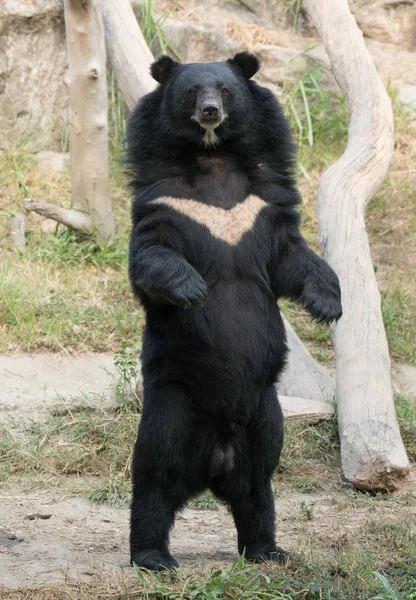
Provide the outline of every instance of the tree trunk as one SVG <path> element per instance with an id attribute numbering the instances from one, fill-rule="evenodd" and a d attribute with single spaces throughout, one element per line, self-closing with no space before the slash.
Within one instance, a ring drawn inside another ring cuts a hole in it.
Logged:
<path id="1" fill-rule="evenodd" d="M 11 237 L 13 246 L 18 250 L 24 252 L 26 247 L 25 230 L 25 220 L 24 215 L 18 213 L 11 216 Z"/>
<path id="2" fill-rule="evenodd" d="M 75 229 L 96 234 L 99 241 L 106 242 L 115 237 L 114 222 L 111 206 L 108 161 L 107 93 L 106 64 L 103 24 L 99 0 L 64 0 L 66 34 L 69 69 L 68 79 L 69 89 L 70 157 L 73 204 L 70 211 L 42 201 L 26 199 L 25 206 L 43 215 L 54 219 Z"/>
<path id="3" fill-rule="evenodd" d="M 360 489 L 391 490 L 396 488 L 400 479 L 408 472 L 409 465 L 396 418 L 390 374 L 390 360 L 381 311 L 380 297 L 374 272 L 364 218 L 366 204 L 381 185 L 388 171 L 393 149 L 393 116 L 389 98 L 364 43 L 363 36 L 349 10 L 347 0 L 333 0 L 327 3 L 320 0 L 305 0 L 304 5 L 319 33 L 331 62 L 333 74 L 346 98 L 349 110 L 348 144 L 344 155 L 324 173 L 320 180 L 317 198 L 319 234 L 322 253 L 337 273 L 341 283 L 343 308 L 343 317 L 332 329 L 336 355 L 336 381 L 342 465 L 345 477 Z"/>
<path id="4" fill-rule="evenodd" d="M 142 96 L 152 91 L 155 87 L 156 83 L 151 76 L 149 68 L 154 59 L 152 54 L 146 43 L 136 19 L 129 0 L 103 0 L 103 14 L 106 38 L 107 52 L 123 97 L 130 111 L 131 111 Z"/>

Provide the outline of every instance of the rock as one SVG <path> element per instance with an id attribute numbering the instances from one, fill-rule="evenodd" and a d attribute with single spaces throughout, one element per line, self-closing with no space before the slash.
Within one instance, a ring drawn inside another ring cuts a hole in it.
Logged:
<path id="1" fill-rule="evenodd" d="M 0 129 L 2 133 L 0 147 L 23 136 L 27 139 L 31 136 L 36 137 L 36 148 L 41 149 L 53 146 L 59 147 L 67 115 L 67 91 L 63 81 L 67 65 L 63 8 L 63 2 L 58 0 L 3 0 L 0 3 Z"/>
<path id="2" fill-rule="evenodd" d="M 406 105 L 415 110 L 416 110 L 416 85 L 405 85 L 400 91 L 398 97 L 401 102 Z"/>
<path id="3" fill-rule="evenodd" d="M 410 365 L 396 365 L 393 370 L 393 384 L 395 392 L 402 395 L 411 397 L 416 399 L 416 366 Z"/>
<path id="4" fill-rule="evenodd" d="M 42 218 L 41 225 L 42 232 L 48 235 L 52 235 L 55 234 L 57 225 L 58 225 L 57 221 L 47 218 Z M 63 227 L 62 224 L 61 227 Z"/>
<path id="5" fill-rule="evenodd" d="M 7 548 L 16 544 L 18 544 L 23 541 L 22 538 L 18 538 L 15 534 L 7 531 L 0 531 L 0 547 L 7 547 Z"/>
<path id="6" fill-rule="evenodd" d="M 35 157 L 38 163 L 44 168 L 55 173 L 59 173 L 67 170 L 69 163 L 69 153 L 61 153 L 53 151 L 43 151 L 36 154 Z"/>
<path id="7" fill-rule="evenodd" d="M 350 8 L 365 36 L 382 42 L 393 43 L 408 49 L 416 49 L 416 0 L 349 0 Z"/>
<path id="8" fill-rule="evenodd" d="M 416 85 L 416 70 L 414 65 L 416 64 L 416 52 L 412 52 L 390 43 L 383 43 L 376 40 L 367 39 L 366 44 L 368 49 L 380 75 L 385 85 L 390 81 L 396 89 L 407 85 L 411 84 Z"/>
<path id="9" fill-rule="evenodd" d="M 37 353 L 12 356 L 0 356 L 0 423 L 13 419 L 20 422 L 35 421 L 39 422 L 48 420 L 51 414 L 65 414 L 68 410 L 76 410 L 82 407 L 100 410 L 114 408 L 116 404 L 114 393 L 114 386 L 117 379 L 113 356 L 105 354 L 95 354 L 76 356 Z"/>
<path id="10" fill-rule="evenodd" d="M 202 25 L 171 19 L 166 19 L 162 24 L 162 29 L 164 34 L 181 56 L 182 62 L 204 62 L 224 60 L 232 56 L 243 49 L 243 45 L 227 36 L 221 28 L 210 25 Z"/>
<path id="11" fill-rule="evenodd" d="M 261 82 L 266 82 L 281 86 L 290 79 L 294 79 L 302 72 L 307 70 L 307 62 L 305 56 L 299 56 L 299 49 L 293 48 L 286 48 L 273 45 L 265 45 L 259 44 L 255 46 L 254 51 L 260 60 L 262 66 L 257 78 Z"/>

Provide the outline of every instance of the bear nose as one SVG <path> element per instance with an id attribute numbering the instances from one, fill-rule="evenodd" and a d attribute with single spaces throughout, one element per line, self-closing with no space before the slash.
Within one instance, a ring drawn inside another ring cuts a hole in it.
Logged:
<path id="1" fill-rule="evenodd" d="M 208 117 L 213 118 L 218 116 L 218 105 L 216 105 L 212 103 L 208 104 L 203 107 L 203 114 Z"/>

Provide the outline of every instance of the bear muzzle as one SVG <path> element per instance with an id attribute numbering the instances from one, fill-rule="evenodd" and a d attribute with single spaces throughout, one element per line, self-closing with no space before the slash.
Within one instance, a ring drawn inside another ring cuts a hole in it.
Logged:
<path id="1" fill-rule="evenodd" d="M 205 95 L 199 98 L 197 102 L 194 118 L 200 125 L 202 127 L 207 128 L 218 127 L 224 119 L 224 114 L 221 97 L 216 98 L 216 95 L 211 94 L 209 95 Z"/>

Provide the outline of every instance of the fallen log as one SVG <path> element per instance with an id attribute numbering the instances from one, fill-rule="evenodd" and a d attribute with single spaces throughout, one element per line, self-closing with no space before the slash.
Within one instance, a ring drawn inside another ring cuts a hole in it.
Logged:
<path id="1" fill-rule="evenodd" d="M 152 54 L 147 45 L 136 19 L 129 0 L 104 0 L 102 4 L 107 52 L 113 70 L 115 74 L 123 97 L 130 111 L 132 111 L 137 102 L 141 97 L 154 89 L 156 84 L 150 74 L 150 65 L 154 59 Z"/>
<path id="2" fill-rule="evenodd" d="M 315 361 L 303 343 L 292 328 L 287 319 L 283 317 L 286 331 L 289 350 L 289 355 L 287 365 L 279 380 L 278 387 L 279 394 L 307 399 L 311 399 L 328 403 L 332 403 L 335 399 L 335 395 L 336 389 L 335 382 L 324 367 Z"/>
<path id="3" fill-rule="evenodd" d="M 333 74 L 346 98 L 349 111 L 348 144 L 343 156 L 327 170 L 320 179 L 317 197 L 319 236 L 322 255 L 331 265 L 339 276 L 342 291 L 343 317 L 332 328 L 336 357 L 336 386 L 342 466 L 345 477 L 359 489 L 374 490 L 394 490 L 408 472 L 409 463 L 401 437 L 395 412 L 390 372 L 390 360 L 386 336 L 382 318 L 380 296 L 377 286 L 365 224 L 365 209 L 368 202 L 383 183 L 391 161 L 393 148 L 393 116 L 390 100 L 364 43 L 363 35 L 349 9 L 347 0 L 333 0 L 327 3 L 320 0 L 304 0 L 303 6 L 317 29 L 331 63 Z"/>

